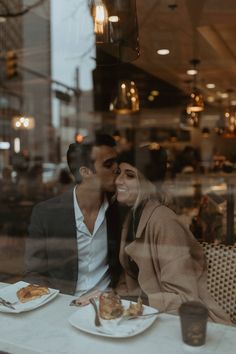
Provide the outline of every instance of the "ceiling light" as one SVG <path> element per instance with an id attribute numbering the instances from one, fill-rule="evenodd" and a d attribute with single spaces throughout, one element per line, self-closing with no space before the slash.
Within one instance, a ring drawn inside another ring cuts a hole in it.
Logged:
<path id="1" fill-rule="evenodd" d="M 230 102 L 232 106 L 236 106 L 236 100 L 233 100 Z"/>
<path id="2" fill-rule="evenodd" d="M 229 96 L 229 94 L 225 92 L 226 93 L 221 93 L 221 98 L 228 98 Z"/>
<path id="3" fill-rule="evenodd" d="M 119 17 L 117 16 L 109 16 L 109 18 L 108 18 L 110 22 L 116 23 L 114 22 L 119 22 Z"/>
<path id="4" fill-rule="evenodd" d="M 215 84 L 213 83 L 210 83 L 206 84 L 206 87 L 209 89 L 214 89 L 215 88 Z"/>
<path id="5" fill-rule="evenodd" d="M 214 96 L 208 96 L 207 99 L 208 102 L 211 103 L 215 101 L 215 100 Z"/>
<path id="6" fill-rule="evenodd" d="M 164 56 L 169 54 L 170 52 L 170 50 L 168 49 L 162 48 L 164 49 L 161 49 L 157 50 L 157 54 L 159 55 L 163 55 Z"/>
<path id="7" fill-rule="evenodd" d="M 150 95 L 148 96 L 148 100 L 152 102 L 152 100 L 153 102 L 155 98 L 153 97 L 155 96 Z"/>
<path id="8" fill-rule="evenodd" d="M 159 91 L 157 90 L 152 90 L 151 93 L 152 96 L 158 96 L 159 95 Z"/>
<path id="9" fill-rule="evenodd" d="M 2 23 L 6 22 L 6 18 L 2 16 L 0 16 L 0 23 Z"/>
<path id="10" fill-rule="evenodd" d="M 190 69 L 185 72 L 189 75 L 193 75 L 192 76 L 197 74 L 199 72 L 195 69 Z"/>

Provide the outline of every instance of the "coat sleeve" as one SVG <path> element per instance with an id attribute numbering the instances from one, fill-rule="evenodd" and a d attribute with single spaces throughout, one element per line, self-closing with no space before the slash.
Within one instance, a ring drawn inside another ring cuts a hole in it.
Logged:
<path id="1" fill-rule="evenodd" d="M 42 284 L 47 286 L 51 285 L 49 280 L 48 273 L 47 247 L 46 244 L 46 233 L 43 226 L 43 210 L 41 205 L 36 205 L 32 211 L 30 223 L 28 231 L 28 236 L 26 240 L 24 262 L 24 280 L 33 283 Z"/>
<path id="2" fill-rule="evenodd" d="M 156 273 L 160 287 L 159 292 L 149 294 L 149 301 L 150 305 L 166 311 L 176 313 L 182 302 L 190 300 L 199 300 L 199 281 L 202 275 L 205 266 L 204 257 L 200 245 L 194 240 L 190 231 L 180 222 L 172 211 L 158 216 L 160 222 L 152 217 L 148 226 L 151 237 L 151 251 Z"/>

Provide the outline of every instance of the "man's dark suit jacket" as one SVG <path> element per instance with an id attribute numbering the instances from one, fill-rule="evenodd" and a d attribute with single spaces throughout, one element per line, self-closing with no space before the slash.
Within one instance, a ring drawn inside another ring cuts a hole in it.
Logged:
<path id="1" fill-rule="evenodd" d="M 79 273 L 78 264 L 78 255 L 76 229 L 76 225 L 73 202 L 73 188 L 62 195 L 38 204 L 34 207 L 29 228 L 29 235 L 26 242 L 25 257 L 25 271 L 24 280 L 40 284 L 44 284 L 51 287 L 59 289 L 63 293 L 74 294 Z M 111 279 L 111 287 L 115 286 L 118 280 L 121 268 L 119 261 L 120 234 L 121 226 L 117 204 L 112 202 L 106 212 L 108 247 L 108 260 Z"/>

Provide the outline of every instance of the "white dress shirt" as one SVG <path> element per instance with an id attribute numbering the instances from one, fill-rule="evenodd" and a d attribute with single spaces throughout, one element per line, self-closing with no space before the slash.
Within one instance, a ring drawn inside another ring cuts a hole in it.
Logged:
<path id="1" fill-rule="evenodd" d="M 91 290 L 98 289 L 103 291 L 108 287 L 110 280 L 108 269 L 109 268 L 107 258 L 107 229 L 105 213 L 108 207 L 108 202 L 106 199 L 101 206 L 95 222 L 93 233 L 91 234 L 84 222 L 84 218 L 76 198 L 76 186 L 73 193 L 73 198 L 75 215 L 77 235 L 78 259 L 78 266 L 79 270 L 75 295 L 80 296 Z"/>

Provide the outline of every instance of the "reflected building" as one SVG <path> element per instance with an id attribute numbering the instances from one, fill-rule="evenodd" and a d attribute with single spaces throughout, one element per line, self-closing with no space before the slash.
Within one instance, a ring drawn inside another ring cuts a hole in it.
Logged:
<path id="1" fill-rule="evenodd" d="M 0 141 L 11 143 L 13 140 L 13 132 L 11 126 L 11 120 L 13 116 L 19 113 L 21 103 L 22 79 L 19 74 L 9 79 L 7 78 L 6 65 L 6 54 L 14 50 L 17 56 L 21 56 L 21 53 L 23 44 L 22 17 L 10 18 L 5 18 L 0 15 L 0 52 L 1 54 L 0 59 L 1 63 L 0 68 Z M 0 1 L 0 14 L 4 14 L 6 3 L 9 11 L 14 11 L 15 8 L 21 9 L 22 5 L 22 0 L 5 1 Z M 10 144 L 10 149 L 2 150 L 0 148 L 0 167 L 8 163 L 9 165 L 12 147 Z"/>
<path id="2" fill-rule="evenodd" d="M 0 118 L 1 130 L 0 137 L 1 141 L 10 141 L 10 150 L 4 153 L 4 164 L 14 164 L 14 159 L 17 155 L 22 154 L 33 160 L 37 156 L 41 156 L 43 161 L 50 161 L 54 159 L 54 145 L 53 147 L 54 136 L 51 121 L 51 56 L 50 49 L 51 45 L 50 32 L 50 1 L 45 1 L 42 7 L 37 7 L 24 15 L 6 18 L 0 25 L 0 48 L 2 65 L 0 71 L 1 79 L 0 112 Z M 11 124 L 12 118 L 18 115 L 25 115 L 34 117 L 35 123 L 35 128 L 31 130 L 25 129 L 20 129 L 16 130 Z M 28 5 L 32 5 L 32 2 L 25 0 L 15 0 L 9 1 L 5 0 L 0 3 L 0 13 L 4 13 L 4 6 L 12 13 L 19 12 Z M 6 72 L 6 62 L 5 57 L 10 51 L 16 54 L 17 74 L 9 78 Z M 21 140 L 17 151 L 15 151 L 14 142 L 15 137 Z"/>

